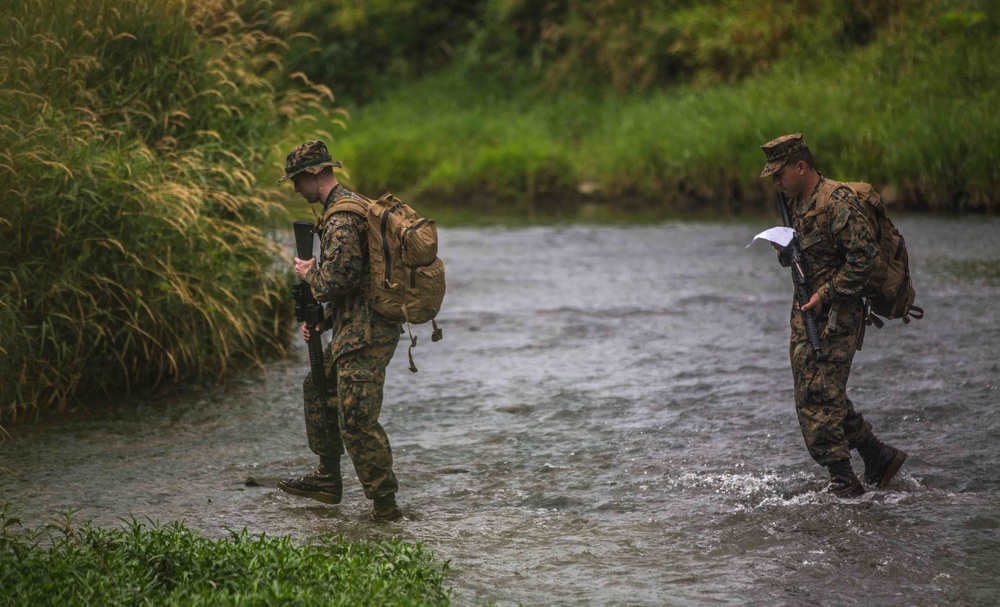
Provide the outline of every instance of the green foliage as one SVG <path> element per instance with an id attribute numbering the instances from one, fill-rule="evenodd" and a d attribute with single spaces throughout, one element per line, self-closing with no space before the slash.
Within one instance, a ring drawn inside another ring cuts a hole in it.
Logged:
<path id="1" fill-rule="evenodd" d="M 928 4 L 895 0 L 763 0 L 751 3 L 740 0 L 599 0 L 584 2 L 577 0 L 364 0 L 276 0 L 271 7 L 309 35 L 289 40 L 288 62 L 314 80 L 334 87 L 339 94 L 360 104 L 379 98 L 395 84 L 457 66 L 469 76 L 481 75 L 515 84 L 527 77 L 551 92 L 569 87 L 601 90 L 646 91 L 677 84 L 709 85 L 741 82 L 790 57 L 803 61 L 818 57 L 848 54 L 877 40 L 881 32 L 893 32 L 912 14 L 926 12 Z M 989 8 L 981 10 L 945 0 L 929 4 L 957 25 L 988 20 Z"/>
<path id="2" fill-rule="evenodd" d="M 576 88 L 543 94 L 529 83 L 505 87 L 505 80 L 483 75 L 471 77 L 461 68 L 400 86 L 381 101 L 355 110 L 352 126 L 336 147 L 360 190 L 375 193 L 389 189 L 431 200 L 450 200 L 462 210 L 490 210 L 494 203 L 524 205 L 532 175 L 543 174 L 535 195 L 537 209 L 557 212 L 611 203 L 626 213 L 661 214 L 772 212 L 766 183 L 757 177 L 764 161 L 759 146 L 774 136 L 803 131 L 823 172 L 835 178 L 872 181 L 900 205 L 936 211 L 995 211 L 1000 194 L 1000 118 L 995 111 L 1000 93 L 1000 47 L 997 43 L 998 10 L 983 0 L 976 9 L 957 14 L 948 1 L 906 8 L 874 42 L 845 53 L 841 45 L 824 54 L 821 44 L 807 47 L 734 84 L 677 86 L 639 94 Z M 862 36 L 863 26 L 854 24 L 851 35 Z"/>
<path id="3" fill-rule="evenodd" d="M 364 118 L 359 121 L 359 130 L 350 129 L 337 144 L 337 154 L 359 168 L 354 182 L 370 194 L 395 189 L 422 197 L 422 204 L 432 203 L 433 199 L 499 202 L 516 205 L 531 212 L 534 199 L 550 200 L 567 188 L 574 187 L 573 153 L 553 140 L 559 131 L 554 115 L 558 110 L 544 104 L 534 105 L 530 97 L 505 97 L 498 90 L 484 96 L 485 88 L 468 87 L 462 78 L 450 79 L 446 75 L 425 82 L 406 103 L 393 103 L 369 107 L 384 108 L 387 113 L 377 115 L 382 124 L 394 124 L 392 129 L 381 128 Z M 540 115 L 540 107 L 550 111 Z M 368 117 L 365 109 L 358 115 Z"/>
<path id="4" fill-rule="evenodd" d="M 286 278 L 273 264 L 277 249 L 259 227 L 282 212 L 267 189 L 256 193 L 253 174 L 267 152 L 272 132 L 305 111 L 316 112 L 329 94 L 322 87 L 278 94 L 264 74 L 280 60 L 281 42 L 248 24 L 233 11 L 234 1 L 218 0 L 188 8 L 172 0 L 120 4 L 104 0 L 64 3 L 53 0 L 5 1 L 0 21 L 0 228 L 0 422 L 19 420 L 32 410 L 62 409 L 79 399 L 193 377 L 218 378 L 235 365 L 281 349 L 287 331 Z"/>
<path id="5" fill-rule="evenodd" d="M 394 540 L 375 543 L 353 543 L 342 537 L 324 537 L 299 545 L 287 537 L 252 536 L 248 531 L 230 532 L 228 539 L 208 539 L 178 522 L 144 525 L 136 521 L 119 529 L 101 529 L 89 523 L 76 527 L 69 513 L 45 530 L 24 530 L 8 503 L 0 509 L 0 582 L 6 607 L 117 605 L 186 606 L 291 605 L 355 606 L 360 605 L 438 606 L 450 604 L 450 592 L 442 587 L 448 564 L 436 563 L 423 547 Z"/>
<path id="6" fill-rule="evenodd" d="M 889 20 L 901 10 L 899 1 L 855 0 L 848 2 L 822 2 L 771 0 L 750 3 L 740 0 L 716 0 L 696 2 L 692 0 L 598 0 L 590 3 L 571 0 L 493 0 L 486 5 L 485 16 L 465 54 L 465 67 L 476 73 L 498 73 L 516 64 L 541 79 L 549 90 L 573 87 L 613 88 L 619 91 L 643 91 L 669 84 L 694 82 L 704 84 L 740 81 L 784 58 L 834 49 L 843 51 L 872 41 L 876 26 Z"/>
<path id="7" fill-rule="evenodd" d="M 308 75 L 311 80 L 335 85 L 338 96 L 364 101 L 376 97 L 380 90 L 399 80 L 414 78 L 439 69 L 453 60 L 456 47 L 470 39 L 478 18 L 481 1 L 455 0 L 330 0 L 321 1 L 276 0 L 274 8 L 288 14 L 291 27 L 303 33 L 290 40 L 286 59 L 289 66 Z"/>
<path id="8" fill-rule="evenodd" d="M 314 81 L 333 85 L 339 94 L 360 103 L 377 99 L 396 82 L 426 76 L 456 64 L 468 73 L 515 80 L 528 76 L 552 91 L 565 87 L 612 87 L 620 91 L 641 91 L 679 82 L 715 83 L 740 81 L 785 56 L 833 48 L 845 50 L 873 41 L 878 25 L 890 22 L 902 9 L 900 0 L 852 0 L 848 2 L 764 0 L 752 3 L 741 0 L 600 0 L 585 2 L 574 0 L 328 0 L 277 0 L 273 9 L 285 13 L 293 26 L 309 35 L 291 40 L 288 61 Z"/>

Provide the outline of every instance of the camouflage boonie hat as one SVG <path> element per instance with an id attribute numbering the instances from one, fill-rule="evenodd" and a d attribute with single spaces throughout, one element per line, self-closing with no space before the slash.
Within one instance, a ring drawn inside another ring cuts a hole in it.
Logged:
<path id="1" fill-rule="evenodd" d="M 288 154 L 286 161 L 285 175 L 278 182 L 287 180 L 304 171 L 315 174 L 327 167 L 342 167 L 342 163 L 337 160 L 333 160 L 324 143 L 318 140 L 309 140 L 294 149 Z"/>
<path id="2" fill-rule="evenodd" d="M 761 146 L 766 158 L 766 164 L 760 175 L 761 178 L 770 176 L 779 171 L 787 162 L 790 157 L 800 151 L 807 148 L 801 133 L 797 133 L 779 137 Z"/>

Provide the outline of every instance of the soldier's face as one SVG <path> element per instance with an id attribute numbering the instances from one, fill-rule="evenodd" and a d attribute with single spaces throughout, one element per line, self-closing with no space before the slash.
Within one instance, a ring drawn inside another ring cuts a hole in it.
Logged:
<path id="1" fill-rule="evenodd" d="M 772 175 L 773 182 L 776 188 L 783 192 L 787 196 L 792 199 L 799 197 L 803 192 L 805 180 L 805 162 L 801 162 L 794 164 L 787 164 L 778 171 Z"/>
<path id="2" fill-rule="evenodd" d="M 315 174 L 308 173 L 301 173 L 292 178 L 294 185 L 295 192 L 301 195 L 306 202 L 311 204 L 319 201 L 318 181 Z"/>

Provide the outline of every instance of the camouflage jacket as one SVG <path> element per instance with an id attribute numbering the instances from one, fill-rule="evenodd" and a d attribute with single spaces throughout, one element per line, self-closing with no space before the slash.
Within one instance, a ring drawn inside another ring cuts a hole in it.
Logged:
<path id="1" fill-rule="evenodd" d="M 878 245 L 854 192 L 846 186 L 830 190 L 824 177 L 820 176 L 820 180 L 813 192 L 805 199 L 792 201 L 790 207 L 793 226 L 798 235 L 806 272 L 810 280 L 810 291 L 819 293 L 826 307 L 839 300 L 859 297 L 878 258 Z M 817 209 L 824 209 L 827 217 L 822 219 Z M 827 195 L 829 200 L 822 200 Z"/>
<path id="2" fill-rule="evenodd" d="M 861 329 L 851 326 L 861 321 L 861 293 L 868 281 L 879 254 L 878 244 L 869 224 L 865 219 L 856 194 L 846 186 L 833 189 L 826 179 L 820 176 L 820 180 L 813 192 L 807 197 L 790 201 L 789 206 L 793 227 L 797 232 L 804 265 L 803 269 L 810 281 L 810 292 L 819 294 L 824 304 L 822 318 L 818 318 L 822 332 L 828 312 L 843 308 L 839 330 Z M 795 318 L 799 316 L 793 313 L 793 330 Z"/>
<path id="3" fill-rule="evenodd" d="M 335 360 L 342 355 L 367 347 L 398 343 L 401 326 L 386 319 L 371 309 L 365 296 L 369 275 L 369 263 L 366 226 L 364 219 L 350 212 L 334 212 L 321 228 L 320 236 L 321 250 L 319 264 L 305 275 L 316 300 L 326 304 L 327 327 L 332 329 L 331 360 Z M 324 210 L 335 201 L 344 197 L 359 197 L 338 184 L 330 193 L 324 204 Z"/>

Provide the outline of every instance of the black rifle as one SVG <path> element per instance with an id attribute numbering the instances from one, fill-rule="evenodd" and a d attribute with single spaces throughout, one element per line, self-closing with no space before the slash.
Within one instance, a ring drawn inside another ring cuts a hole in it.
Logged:
<path id="1" fill-rule="evenodd" d="M 328 397 L 324 365 L 323 347 L 321 335 L 322 330 L 315 328 L 324 322 L 324 308 L 313 296 L 310 285 L 305 280 L 292 285 L 292 292 L 295 303 L 295 316 L 297 321 L 305 322 L 309 333 L 308 348 L 310 367 L 312 374 L 312 381 L 317 394 L 325 402 Z M 306 221 L 294 221 L 293 226 L 296 245 L 296 254 L 299 259 L 308 260 L 313 258 L 313 224 Z M 325 405 L 322 409 L 325 417 Z"/>
<path id="2" fill-rule="evenodd" d="M 790 262 L 796 300 L 800 306 L 799 310 L 802 316 L 808 341 L 812 349 L 814 358 L 819 361 L 821 350 L 819 332 L 815 315 L 812 310 L 802 310 L 801 307 L 807 304 L 810 298 L 809 287 L 809 282 L 802 267 L 802 256 L 796 235 L 785 248 Z M 792 224 L 787 202 L 783 193 L 779 191 L 776 195 L 777 203 L 785 226 L 794 229 Z"/>

